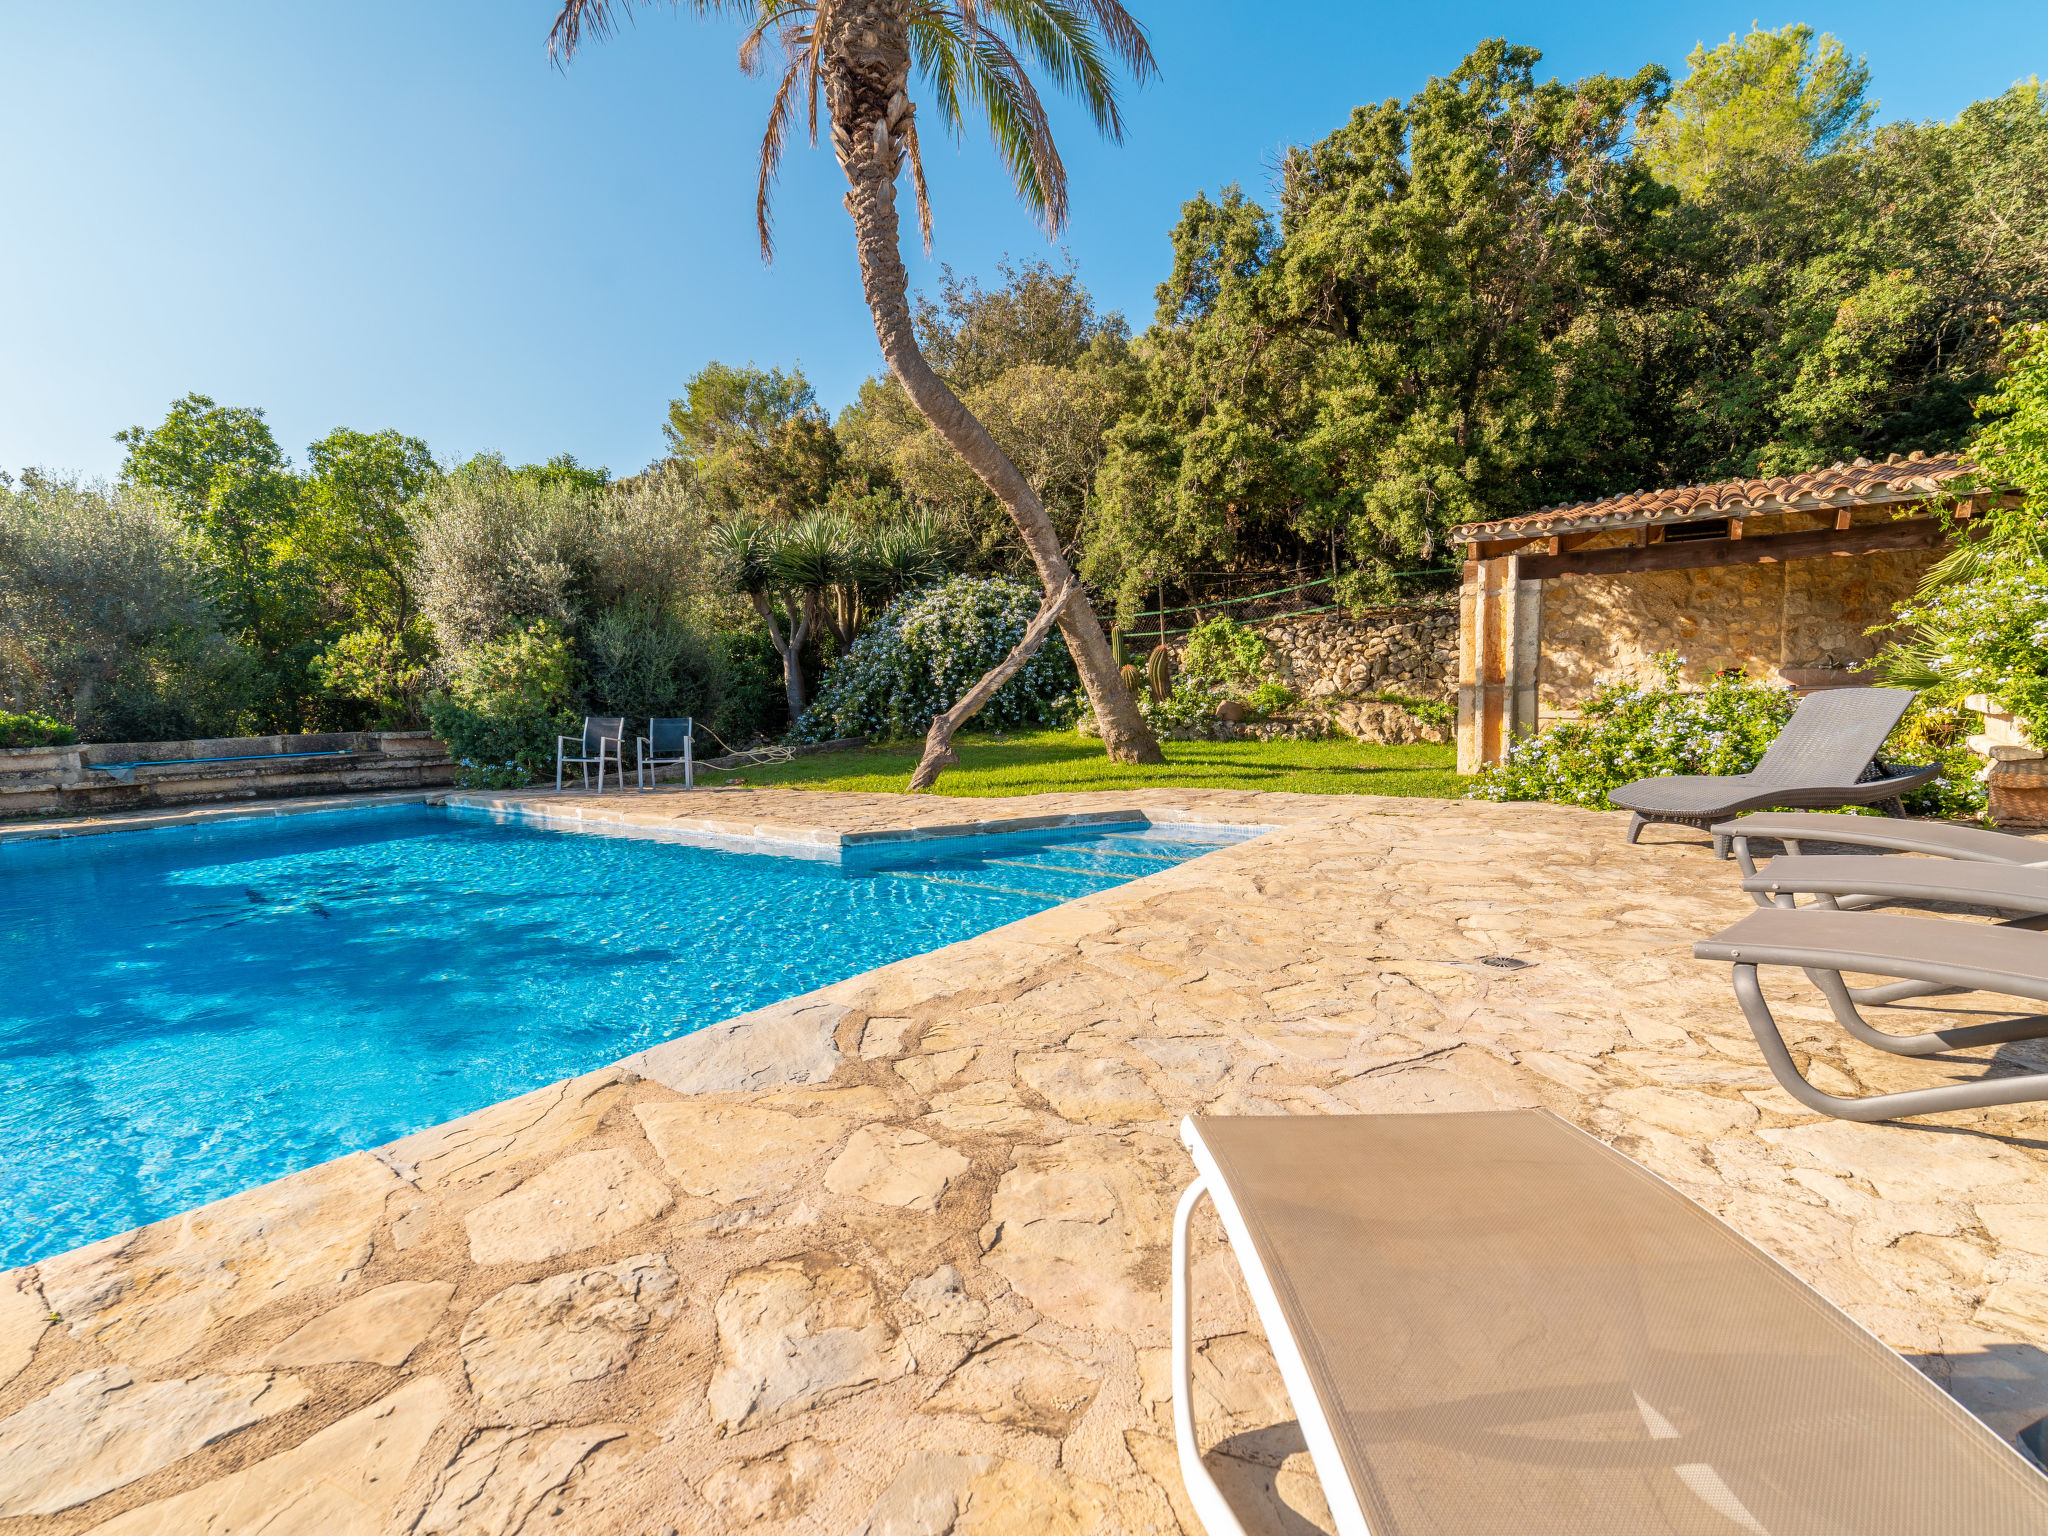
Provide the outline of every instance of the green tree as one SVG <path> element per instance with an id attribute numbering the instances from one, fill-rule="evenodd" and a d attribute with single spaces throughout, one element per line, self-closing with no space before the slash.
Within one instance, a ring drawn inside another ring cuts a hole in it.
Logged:
<path id="1" fill-rule="evenodd" d="M 838 478 L 840 448 L 831 426 L 802 371 L 729 366 L 714 360 L 687 381 L 684 395 L 672 401 L 664 428 L 672 461 L 687 472 L 715 506 L 730 511 L 745 507 L 786 517 L 825 504 Z"/>
<path id="2" fill-rule="evenodd" d="M 303 511 L 302 488 L 258 408 L 223 406 L 196 392 L 174 402 L 165 421 L 153 430 L 137 426 L 115 435 L 127 449 L 121 479 L 157 493 L 173 509 L 199 546 L 225 626 L 261 658 L 266 680 L 256 723 L 263 730 L 300 730 L 317 686 L 309 668 L 319 645 L 322 626 L 317 589 L 305 564 L 291 553 L 291 539 Z"/>
<path id="3" fill-rule="evenodd" d="M 1106 448 L 1104 433 L 1129 405 L 1141 373 L 1130 357 L 1128 327 L 1119 313 L 1101 314 L 1074 272 L 1040 260 L 999 264 L 1000 286 L 989 288 L 946 272 L 939 298 L 920 297 L 916 306 L 920 346 L 1038 494 L 1066 551 L 1074 547 Z M 871 378 L 840 418 L 839 431 L 850 464 L 896 486 L 911 500 L 941 513 L 965 538 L 973 565 L 1007 568 L 1015 562 L 1012 525 L 1002 504 L 921 415 L 892 377 Z"/>
<path id="4" fill-rule="evenodd" d="M 1173 273 L 1158 291 L 1158 321 L 1137 348 L 1147 367 L 1142 403 L 1116 426 L 1098 487 L 1103 517 L 1090 531 L 1088 571 L 1132 601 L 1149 581 L 1213 562 L 1315 564 L 1333 544 L 1370 568 L 1427 558 L 1445 527 L 1603 489 L 1603 477 L 1654 466 L 1662 340 L 1640 319 L 1659 279 L 1651 245 L 1658 209 L 1672 200 L 1626 151 L 1635 123 L 1665 96 L 1664 72 L 1650 65 L 1630 77 L 1537 82 L 1538 52 L 1492 40 L 1409 100 L 1359 108 L 1335 134 L 1286 157 L 1278 219 L 1235 188 L 1191 200 L 1173 237 Z"/>
<path id="5" fill-rule="evenodd" d="M 301 512 L 289 532 L 285 548 L 313 572 L 333 621 L 349 629 L 375 629 L 392 635 L 404 630 L 419 613 L 409 574 L 417 549 L 416 519 L 419 499 L 440 473 L 425 442 L 390 429 L 371 434 L 339 427 L 310 446 Z"/>
<path id="6" fill-rule="evenodd" d="M 1759 157 L 1784 162 L 1814 159 L 1865 134 L 1878 104 L 1867 96 L 1871 74 L 1863 57 L 1852 58 L 1834 37 L 1795 23 L 1775 32 L 1755 27 L 1713 49 L 1698 44 L 1687 58 L 1688 74 L 1674 89 L 1666 106 L 1644 123 L 1638 144 L 1648 165 L 1661 179 L 1683 189 L 1695 188 L 1740 158 Z"/>
<path id="7" fill-rule="evenodd" d="M 741 51 L 743 68 L 757 69 L 768 44 L 785 60 L 759 159 L 757 223 L 764 256 L 771 248 L 767 193 L 800 112 L 816 127 L 821 94 L 835 154 L 846 180 L 865 294 L 885 360 L 913 403 L 1008 509 L 1031 556 L 1095 711 L 1110 757 L 1120 761 L 1161 762 L 1157 744 L 1118 677 L 1101 624 L 1075 582 L 1051 520 L 1030 483 L 922 354 L 918 344 L 899 243 L 896 182 L 907 163 L 927 245 L 931 226 L 912 88 L 913 66 L 942 127 L 957 133 L 970 109 L 985 115 L 1020 197 L 1052 232 L 1065 224 L 1067 179 L 1028 60 L 1059 88 L 1077 96 L 1103 134 L 1118 140 L 1123 130 L 1113 61 L 1121 61 L 1141 81 L 1154 67 L 1143 31 L 1116 0 L 918 0 L 690 0 L 698 15 L 736 14 L 749 25 Z M 565 0 L 551 38 L 566 58 L 588 33 L 602 36 L 632 0 Z M 927 764 L 944 756 L 944 742 L 928 744 Z"/>

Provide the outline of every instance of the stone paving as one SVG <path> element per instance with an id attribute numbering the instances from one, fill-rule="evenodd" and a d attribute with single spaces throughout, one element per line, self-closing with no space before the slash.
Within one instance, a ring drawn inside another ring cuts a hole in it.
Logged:
<path id="1" fill-rule="evenodd" d="M 1624 1150 L 1747 1233 L 2010 1435 L 2048 1411 L 2048 1110 L 2024 1107 L 1865 1127 L 1809 1115 L 1772 1084 L 1733 1004 L 1724 969 L 1692 961 L 1688 946 L 1747 910 L 1732 873 L 1688 833 L 1628 849 L 1619 818 L 1559 807 L 1200 791 L 964 801 L 770 790 L 523 798 L 538 813 L 810 841 L 1019 816 L 1123 812 L 1273 827 L 1261 838 L 656 1048 L 633 1059 L 0 1278 L 0 1534 L 416 1536 L 754 1531 L 909 1536 L 1198 1532 L 1176 1474 L 1167 1395 L 1167 1220 L 1190 1170 L 1173 1128 L 1185 1112 L 1280 1114 L 1547 1106 Z M 1212 1460 L 1263 1533 L 1329 1528 L 1314 1472 L 1212 1217 L 1197 1228 L 1199 1418 Z M 1781 989 L 1793 1047 L 1824 1087 L 1878 1090 L 1973 1074 L 1979 1063 L 1894 1060 L 1844 1040 L 1811 994 Z"/>

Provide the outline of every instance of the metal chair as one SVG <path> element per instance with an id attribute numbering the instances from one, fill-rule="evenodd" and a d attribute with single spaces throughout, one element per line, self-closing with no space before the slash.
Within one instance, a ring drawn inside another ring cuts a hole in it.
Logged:
<path id="1" fill-rule="evenodd" d="M 571 763 L 581 765 L 584 789 L 589 789 L 590 764 L 596 764 L 598 771 L 598 794 L 603 792 L 604 767 L 608 747 L 619 787 L 623 789 L 623 745 L 624 717 L 584 717 L 581 739 L 564 736 L 557 737 L 556 791 L 562 790 L 563 765 Z M 573 744 L 578 746 L 580 756 L 568 755 L 566 748 Z"/>
<path id="2" fill-rule="evenodd" d="M 694 788 L 693 721 L 690 717 L 649 718 L 647 735 L 636 738 L 636 783 L 643 792 L 651 772 L 657 781 L 659 767 L 681 763 L 684 769 L 684 788 Z"/>

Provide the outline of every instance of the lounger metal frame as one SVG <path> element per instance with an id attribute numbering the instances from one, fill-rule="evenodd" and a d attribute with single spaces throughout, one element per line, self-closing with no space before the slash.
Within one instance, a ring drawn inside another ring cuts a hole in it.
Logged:
<path id="1" fill-rule="evenodd" d="M 617 786 L 623 790 L 623 747 L 624 717 L 585 717 L 581 738 L 558 736 L 555 790 L 561 791 L 564 764 L 579 764 L 582 769 L 582 788 L 589 789 L 589 765 L 596 763 L 598 771 L 597 793 L 603 793 L 606 746 L 610 747 Z M 573 742 L 582 756 L 567 756 L 566 749 Z M 596 755 L 589 755 L 593 744 L 596 748 Z"/>
<path id="2" fill-rule="evenodd" d="M 1329 1421 L 1236 1202 L 1190 1118 L 1183 1118 L 1179 1132 L 1199 1174 L 1178 1203 L 1172 1226 L 1172 1388 L 1176 1448 L 1187 1494 L 1209 1536 L 1246 1536 L 1243 1525 L 1206 1467 L 1196 1435 L 1192 1408 L 1193 1305 L 1189 1258 L 1189 1228 L 1194 1209 L 1205 1194 L 1210 1198 L 1224 1226 L 1318 1471 L 1343 1467 Z M 1339 1473 L 1319 1478 L 1340 1536 L 1372 1536 L 1350 1478 Z"/>
<path id="3" fill-rule="evenodd" d="M 1863 954 L 1849 957 L 1810 946 L 1747 941 L 1730 944 L 1728 934 L 1695 946 L 1696 956 L 1730 962 L 1736 999 L 1774 1077 L 1792 1097 L 1817 1112 L 1852 1121 L 1871 1122 L 2048 1099 L 2048 1073 L 2032 1073 L 1848 1099 L 1814 1087 L 1797 1068 L 1759 983 L 1761 966 L 1798 967 L 1823 994 L 1837 1023 L 1860 1042 L 1902 1057 L 1924 1057 L 1947 1051 L 2048 1037 L 2048 1015 L 2024 1015 L 1992 1024 L 1970 1025 L 1903 1036 L 1879 1029 L 1863 1017 L 1840 969 L 1830 968 L 1829 959 L 1860 973 L 1892 976 L 1923 986 L 1919 993 L 1980 991 L 2048 1002 L 2048 987 L 2030 978 L 1903 956 L 1883 961 Z M 1867 989 L 1859 995 L 1863 1002 L 1892 989 Z"/>

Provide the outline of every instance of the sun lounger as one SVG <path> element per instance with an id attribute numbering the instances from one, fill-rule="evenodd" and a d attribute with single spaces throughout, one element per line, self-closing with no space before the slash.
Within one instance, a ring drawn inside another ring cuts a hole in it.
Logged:
<path id="1" fill-rule="evenodd" d="M 1466 1114 L 1194 1118 L 1181 1124 L 1199 1176 L 1180 1203 L 1173 1231 L 1173 1406 L 1183 1482 L 1208 1536 L 1241 1536 L 1244 1529 L 1199 1451 L 1190 1399 L 1193 1330 L 1188 1221 L 1202 1195 L 1212 1198 L 1259 1315 L 1341 1536 L 1906 1536 L 2011 1536 L 2048 1529 L 2048 1480 L 1925 1377 L 1754 1245 L 1630 1160 L 1543 1111 Z"/>
<path id="2" fill-rule="evenodd" d="M 2014 834 L 1933 821 L 1914 821 L 1802 811 L 1753 813 L 1711 827 L 1715 837 L 1728 840 L 1745 875 L 1756 873 L 1750 838 L 1760 837 L 1778 840 L 1794 855 L 1801 853 L 1803 841 L 1824 842 L 1954 859 L 1968 862 L 2048 865 L 2048 843 Z"/>
<path id="3" fill-rule="evenodd" d="M 2011 914 L 2006 926 L 2040 929 L 2048 926 L 2048 867 L 1970 862 L 1927 857 L 1787 854 L 1771 860 L 1763 869 L 1746 875 L 1741 885 L 1760 906 L 1796 908 L 1798 895 L 1812 896 L 1809 908 L 1850 911 L 1902 901 L 1937 902 L 1983 907 Z M 1856 1003 L 1879 1004 L 1955 990 L 1916 982 L 1903 982 L 1881 987 L 1848 990 Z"/>
<path id="4" fill-rule="evenodd" d="M 1664 776 L 1642 780 L 1609 792 L 1610 802 L 1633 813 L 1626 841 L 1635 843 L 1643 826 L 1655 822 L 1685 825 L 1705 830 L 1744 811 L 1772 806 L 1814 810 L 1847 806 L 1882 806 L 1892 815 L 1904 816 L 1900 796 L 1923 786 L 1940 774 L 1939 766 L 1887 768 L 1876 763 L 1877 754 L 1915 695 L 1906 689 L 1842 688 L 1812 693 L 1802 700 L 1774 743 L 1750 774 L 1718 776 Z M 1716 856 L 1726 855 L 1728 836 L 1715 832 Z"/>
<path id="5" fill-rule="evenodd" d="M 1881 913 L 1771 907 L 1752 912 L 1730 928 L 1693 948 L 1696 958 L 1731 963 L 1736 997 L 1773 1074 L 1790 1095 L 1817 1111 L 1850 1120 L 1871 1121 L 2048 1099 L 2048 1072 L 1981 1078 L 1973 1082 L 1851 1099 L 1828 1094 L 1812 1086 L 1797 1069 L 1759 985 L 1758 966 L 1801 968 L 1826 998 L 1838 1023 L 1862 1043 L 1906 1057 L 2048 1037 L 2048 1016 L 2025 1015 L 1985 1025 L 1966 1025 L 1901 1037 L 1874 1027 L 1858 1012 L 1858 1001 L 1878 1001 L 1873 988 L 1852 996 L 1843 972 L 1928 984 L 1923 990 L 1977 991 L 2048 1002 L 2048 935 L 2009 926 Z"/>

